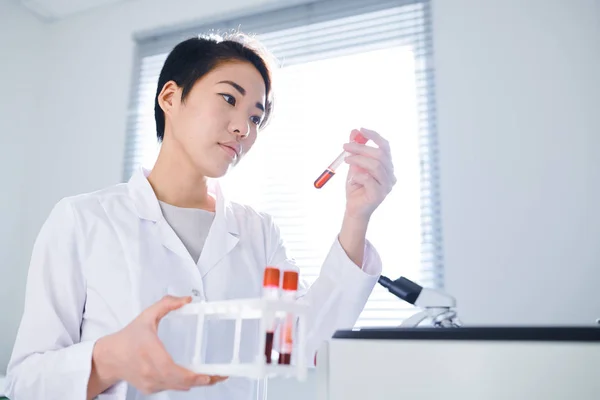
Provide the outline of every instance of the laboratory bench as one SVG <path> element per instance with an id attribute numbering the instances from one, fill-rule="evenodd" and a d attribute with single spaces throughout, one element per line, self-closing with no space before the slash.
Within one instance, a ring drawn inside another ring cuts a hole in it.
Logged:
<path id="1" fill-rule="evenodd" d="M 436 400 L 444 398 L 468 400 L 528 400 L 532 399 L 561 400 L 574 397 L 580 400 L 597 400 L 600 387 L 596 372 L 600 370 L 600 328 L 595 326 L 585 327 L 471 327 L 449 328 L 396 328 L 347 330 L 336 332 L 332 340 L 326 342 L 317 355 L 317 400 L 347 400 L 371 398 L 381 400 L 404 398 L 417 398 L 423 400 Z"/>

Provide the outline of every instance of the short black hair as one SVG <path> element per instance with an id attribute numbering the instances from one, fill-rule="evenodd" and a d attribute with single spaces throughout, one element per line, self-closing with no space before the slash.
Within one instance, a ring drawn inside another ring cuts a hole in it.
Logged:
<path id="1" fill-rule="evenodd" d="M 224 63 L 234 61 L 249 62 L 258 70 L 265 82 L 266 94 L 265 114 L 260 126 L 261 128 L 267 125 L 271 115 L 273 107 L 272 80 L 272 72 L 273 58 L 255 38 L 240 32 L 201 35 L 184 40 L 175 46 L 167 57 L 159 75 L 155 99 L 155 118 L 158 142 L 163 142 L 165 126 L 165 115 L 158 102 L 158 97 L 167 82 L 174 81 L 179 87 L 183 88 L 181 100 L 184 101 L 197 81 L 215 68 Z"/>

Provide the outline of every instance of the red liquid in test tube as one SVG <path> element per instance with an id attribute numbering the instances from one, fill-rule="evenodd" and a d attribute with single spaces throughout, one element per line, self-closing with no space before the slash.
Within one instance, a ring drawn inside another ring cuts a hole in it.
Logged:
<path id="1" fill-rule="evenodd" d="M 280 270 L 275 267 L 267 267 L 264 272 L 263 287 L 263 297 L 267 299 L 276 300 L 279 298 L 280 286 Z M 273 317 L 269 322 L 267 320 L 265 350 L 266 362 L 271 364 L 271 356 L 273 348 L 273 339 L 275 328 L 275 320 Z"/>
<path id="2" fill-rule="evenodd" d="M 283 324 L 281 331 L 281 339 L 280 343 L 281 349 L 278 364 L 291 364 L 291 357 L 293 342 L 294 314 L 288 313 Z M 294 271 L 285 271 L 283 277 L 283 290 L 281 296 L 282 300 L 293 302 L 295 301 L 298 287 L 298 272 Z"/>
<path id="3" fill-rule="evenodd" d="M 319 189 L 323 187 L 334 175 L 336 170 L 343 162 L 346 156 L 348 156 L 350 153 L 343 151 L 323 172 L 315 181 L 314 184 L 315 188 Z M 360 144 L 366 144 L 368 140 L 360 133 L 356 135 L 353 141 Z"/>

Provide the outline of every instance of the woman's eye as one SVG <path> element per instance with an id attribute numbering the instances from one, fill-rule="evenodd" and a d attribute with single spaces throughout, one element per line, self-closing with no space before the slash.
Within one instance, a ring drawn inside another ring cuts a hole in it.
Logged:
<path id="1" fill-rule="evenodd" d="M 261 118 L 257 116 L 252 116 L 251 119 L 252 123 L 256 125 L 259 125 L 261 122 Z"/>
<path id="2" fill-rule="evenodd" d="M 231 105 L 235 106 L 236 102 L 236 100 L 233 96 L 226 94 L 221 94 L 221 95 L 227 103 L 231 104 Z"/>

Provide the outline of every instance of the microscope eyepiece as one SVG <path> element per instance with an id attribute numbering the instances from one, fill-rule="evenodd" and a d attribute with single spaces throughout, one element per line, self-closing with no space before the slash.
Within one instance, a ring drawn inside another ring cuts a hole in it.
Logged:
<path id="1" fill-rule="evenodd" d="M 381 275 L 378 282 L 390 292 L 399 298 L 409 303 L 414 305 L 421 292 L 423 288 L 419 285 L 412 281 L 406 278 L 402 277 L 394 281 L 385 276 Z"/>

